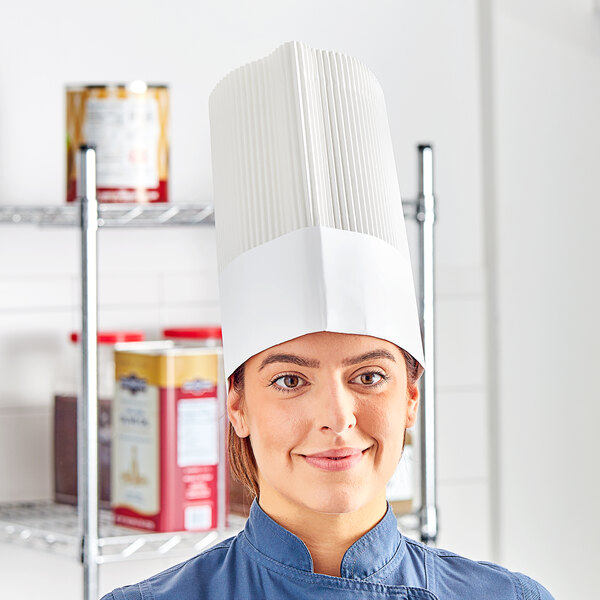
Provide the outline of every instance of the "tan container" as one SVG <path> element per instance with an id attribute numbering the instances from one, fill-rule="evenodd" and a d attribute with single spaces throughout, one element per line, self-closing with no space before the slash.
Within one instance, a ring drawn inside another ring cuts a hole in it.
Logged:
<path id="1" fill-rule="evenodd" d="M 127 84 L 68 86 L 66 92 L 67 156 L 67 202 L 75 201 L 78 193 L 77 186 L 78 173 L 77 154 L 80 144 L 92 144 L 96 146 L 97 158 L 97 196 L 99 202 L 120 203 L 151 203 L 168 201 L 169 141 L 169 93 L 166 85 L 153 85 L 138 81 Z"/>

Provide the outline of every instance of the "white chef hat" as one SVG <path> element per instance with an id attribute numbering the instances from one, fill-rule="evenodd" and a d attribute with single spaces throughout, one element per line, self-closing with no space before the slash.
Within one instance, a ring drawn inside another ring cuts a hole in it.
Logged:
<path id="1" fill-rule="evenodd" d="M 322 51 L 294 41 L 283 44 L 266 57 L 233 70 L 218 83 L 209 98 L 216 233 L 224 359 L 226 377 L 250 357 L 277 344 L 312 332 L 325 331 L 368 335 L 390 341 L 407 351 L 424 367 L 423 351 L 406 232 L 383 91 L 375 77 L 359 60 L 336 52 Z"/>

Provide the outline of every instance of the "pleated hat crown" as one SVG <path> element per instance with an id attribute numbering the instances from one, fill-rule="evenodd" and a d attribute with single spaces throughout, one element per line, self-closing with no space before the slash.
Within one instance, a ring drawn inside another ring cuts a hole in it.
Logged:
<path id="1" fill-rule="evenodd" d="M 324 331 L 369 335 L 389 340 L 412 354 L 422 366 L 424 361 L 404 219 L 383 92 L 374 75 L 357 59 L 335 52 L 317 50 L 299 42 L 287 42 L 265 58 L 235 69 L 220 81 L 209 98 L 215 216 L 225 371 L 227 377 L 249 357 L 274 345 L 311 332 Z"/>

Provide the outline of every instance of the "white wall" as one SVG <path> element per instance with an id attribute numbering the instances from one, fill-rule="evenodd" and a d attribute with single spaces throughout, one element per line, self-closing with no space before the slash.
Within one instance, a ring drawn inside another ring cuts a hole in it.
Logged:
<path id="1" fill-rule="evenodd" d="M 498 386 L 492 395 L 492 413 L 496 419 L 492 453 L 497 466 L 492 489 L 497 491 L 499 559 L 510 568 L 523 568 L 524 563 L 561 600 L 594 596 L 598 558 L 600 490 L 598 462 L 597 427 L 600 417 L 597 379 L 600 356 L 598 309 L 600 302 L 598 274 L 600 205 L 598 186 L 598 160 L 600 156 L 600 13 L 594 12 L 592 0 L 494 1 L 485 3 L 489 18 L 483 34 L 489 36 L 490 94 L 485 108 L 487 169 L 496 185 L 487 189 L 486 203 L 488 251 L 493 263 L 492 300 L 493 346 L 489 354 Z"/>
<path id="2" fill-rule="evenodd" d="M 385 90 L 402 194 L 411 198 L 417 191 L 416 143 L 432 141 L 436 152 L 436 189 L 438 194 L 437 263 L 440 545 L 478 559 L 493 559 L 490 532 L 485 282 L 482 190 L 478 14 L 475 1 L 329 1 L 182 2 L 117 1 L 89 4 L 60 0 L 51 4 L 37 0 L 27 3 L 3 3 L 0 12 L 3 33 L 0 40 L 0 201 L 4 204 L 62 204 L 64 195 L 64 84 L 139 79 L 170 83 L 172 103 L 172 201 L 210 201 L 211 187 L 207 96 L 225 72 L 247 61 L 264 56 L 285 40 L 299 39 L 317 47 L 342 51 L 360 58 L 375 72 Z M 78 326 L 78 236 L 75 231 L 0 226 L 0 501 L 51 497 L 51 396 L 66 356 L 67 333 Z M 213 231 L 207 229 L 100 231 L 100 328 L 137 327 L 155 335 L 162 326 L 219 320 Z M 80 593 L 81 567 L 66 560 L 0 544 L 1 597 L 74 600 Z M 165 566 L 155 562 L 101 567 L 102 592 L 136 580 Z M 531 556 L 522 556 L 517 566 L 526 573 L 535 565 Z"/>

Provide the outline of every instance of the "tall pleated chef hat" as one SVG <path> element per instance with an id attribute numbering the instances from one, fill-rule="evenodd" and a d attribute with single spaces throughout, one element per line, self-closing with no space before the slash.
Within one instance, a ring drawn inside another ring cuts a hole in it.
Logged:
<path id="1" fill-rule="evenodd" d="M 280 46 L 268 56 L 232 71 L 217 84 L 209 99 L 215 217 L 225 375 L 229 377 L 248 358 L 275 345 L 312 332 L 326 331 L 373 336 L 390 341 L 407 351 L 424 367 L 422 342 L 402 206 L 383 91 L 375 77 L 359 60 L 336 52 L 322 51 L 293 40 Z"/>

